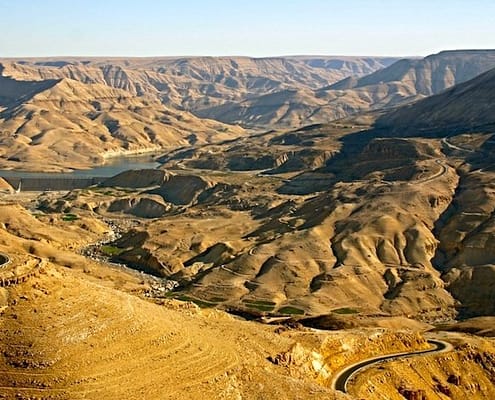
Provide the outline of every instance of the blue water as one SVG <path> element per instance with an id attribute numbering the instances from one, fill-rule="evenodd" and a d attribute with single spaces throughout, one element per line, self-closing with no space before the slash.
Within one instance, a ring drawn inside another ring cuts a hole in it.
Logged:
<path id="1" fill-rule="evenodd" d="M 23 171 L 0 170 L 0 177 L 25 178 L 81 178 L 104 177 L 111 177 L 128 170 L 147 169 L 154 169 L 161 165 L 155 161 L 151 155 L 145 156 L 139 155 L 141 156 L 117 157 L 107 160 L 107 163 L 104 165 L 85 170 L 75 170 L 74 172 L 66 173 L 29 172 Z"/>

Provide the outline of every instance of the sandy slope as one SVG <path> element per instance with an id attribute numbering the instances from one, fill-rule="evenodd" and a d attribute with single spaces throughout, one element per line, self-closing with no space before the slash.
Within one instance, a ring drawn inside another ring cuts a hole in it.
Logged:
<path id="1" fill-rule="evenodd" d="M 172 301 L 160 306 L 143 301 L 133 296 L 88 281 L 76 273 L 51 267 L 46 274 L 8 291 L 8 307 L 4 312 L 0 321 L 2 333 L 0 368 L 0 393 L 12 399 L 19 393 L 22 398 L 81 398 L 104 399 L 133 398 L 160 399 L 184 398 L 193 399 L 202 396 L 218 399 L 247 398 L 297 398 L 313 396 L 312 398 L 332 398 L 331 393 L 307 380 L 293 380 L 281 369 L 266 361 L 267 356 L 290 345 L 291 341 L 272 333 L 273 329 L 238 321 L 220 312 L 212 311 L 201 311 L 194 305 Z"/>

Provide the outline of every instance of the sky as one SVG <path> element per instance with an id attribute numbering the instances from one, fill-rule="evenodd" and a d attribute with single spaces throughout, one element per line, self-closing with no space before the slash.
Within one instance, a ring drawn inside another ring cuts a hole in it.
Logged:
<path id="1" fill-rule="evenodd" d="M 349 55 L 424 56 L 448 49 L 495 48 L 495 0 L 489 0 L 264 0 L 184 0 L 180 1 L 146 0 L 0 0 L 0 57 L 71 56 L 131 56 L 242 55 L 258 57 L 284 55 Z"/>

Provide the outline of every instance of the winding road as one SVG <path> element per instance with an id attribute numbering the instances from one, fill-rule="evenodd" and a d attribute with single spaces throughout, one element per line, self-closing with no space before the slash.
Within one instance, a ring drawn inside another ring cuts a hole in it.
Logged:
<path id="1" fill-rule="evenodd" d="M 5 268 L 10 262 L 10 258 L 7 254 L 3 253 L 0 253 L 0 269 Z"/>
<path id="2" fill-rule="evenodd" d="M 346 367 L 335 375 L 330 386 L 334 389 L 346 393 L 348 392 L 348 384 L 353 377 L 365 369 L 382 362 L 405 358 L 442 353 L 452 351 L 454 347 L 449 343 L 443 340 L 431 339 L 427 341 L 433 348 L 419 351 L 398 353 L 374 357 L 357 362 Z"/>

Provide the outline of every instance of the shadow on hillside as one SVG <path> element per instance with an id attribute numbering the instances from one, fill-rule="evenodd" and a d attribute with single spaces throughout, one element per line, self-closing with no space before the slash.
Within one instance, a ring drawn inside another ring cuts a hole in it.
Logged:
<path id="1" fill-rule="evenodd" d="M 7 108 L 0 115 L 1 118 L 7 118 L 11 112 L 11 109 L 29 100 L 37 94 L 42 92 L 56 85 L 61 80 L 57 79 L 52 79 L 40 81 L 20 81 L 9 77 L 3 76 L 4 66 L 0 64 L 0 107 Z"/>

